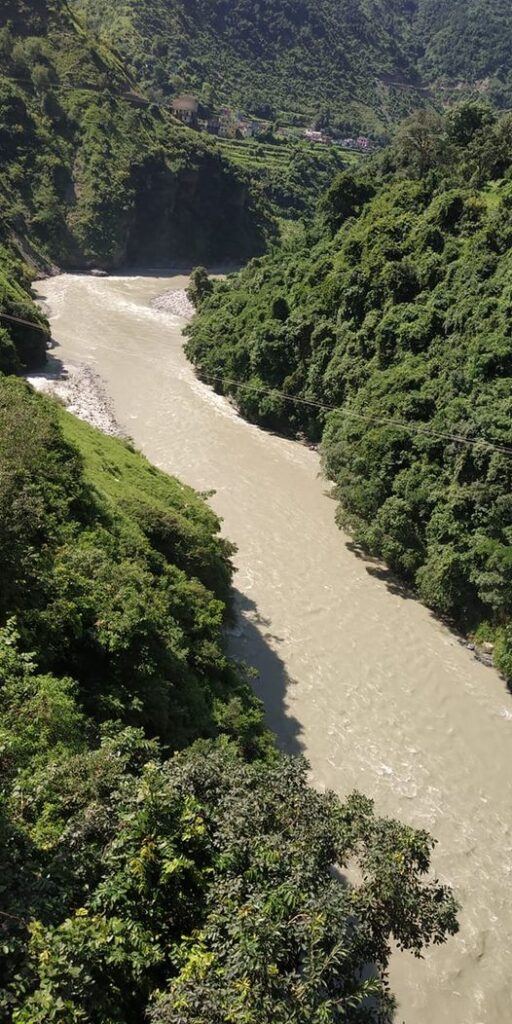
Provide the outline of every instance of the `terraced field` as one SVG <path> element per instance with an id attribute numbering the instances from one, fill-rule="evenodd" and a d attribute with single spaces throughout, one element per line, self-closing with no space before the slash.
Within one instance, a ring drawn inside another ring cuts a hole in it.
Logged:
<path id="1" fill-rule="evenodd" d="M 219 139 L 218 144 L 224 154 L 238 167 L 259 182 L 277 216 L 296 219 L 313 213 L 319 194 L 328 188 L 336 174 L 349 164 L 362 159 L 357 153 L 335 147 L 325 147 L 308 143 L 302 140 L 271 143 L 254 140 Z"/>

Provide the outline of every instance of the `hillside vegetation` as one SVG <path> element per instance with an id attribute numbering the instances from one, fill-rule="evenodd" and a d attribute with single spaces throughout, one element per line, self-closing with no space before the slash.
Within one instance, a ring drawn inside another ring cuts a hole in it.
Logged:
<path id="1" fill-rule="evenodd" d="M 173 124 L 166 112 L 149 106 L 136 90 L 121 58 L 105 45 L 94 43 L 65 4 L 49 0 L 5 0 L 0 13 L 0 146 L 2 157 L 0 176 L 0 282 L 7 313 L 17 304 L 22 315 L 24 300 L 13 283 L 27 284 L 20 261 L 39 267 L 55 262 L 65 267 L 167 264 L 172 260 L 227 258 L 261 251 L 271 226 L 250 189 L 248 182 L 214 147 Z M 18 332 L 14 336 L 21 362 L 30 366 L 36 358 L 37 341 Z"/>
<path id="2" fill-rule="evenodd" d="M 261 198 L 252 192 L 248 176 L 223 157 L 218 149 L 173 124 L 166 113 L 148 106 L 136 91 L 121 58 L 106 46 L 94 42 L 65 5 L 51 0 L 7 0 L 0 12 L 0 145 L 0 313 L 40 325 L 41 331 L 0 316 L 0 371 L 13 372 L 43 363 L 48 339 L 47 323 L 30 299 L 31 273 L 54 264 L 67 268 L 112 267 L 120 264 L 167 265 L 173 260 L 238 258 L 261 250 L 275 229 Z"/>
<path id="3" fill-rule="evenodd" d="M 75 7 L 85 14 L 88 24 L 99 31 L 103 39 L 115 40 L 132 64 L 137 75 L 166 91 L 184 87 L 211 94 L 220 102 L 230 102 L 261 116 L 282 112 L 313 116 L 329 108 L 335 120 L 345 124 L 367 124 L 376 128 L 410 110 L 419 97 L 414 87 L 421 84 L 408 52 L 409 27 L 399 2 L 350 0 L 342 5 L 331 0 L 264 0 L 256 5 L 248 0 L 143 0 L 126 0 L 120 5 L 97 0 L 76 0 Z"/>
<path id="4" fill-rule="evenodd" d="M 433 841 L 426 832 L 376 817 L 371 801 L 355 793 L 344 802 L 308 787 L 306 763 L 277 753 L 243 666 L 231 662 L 225 651 L 225 626 L 231 617 L 232 546 L 220 536 L 220 523 L 200 495 L 154 468 L 127 443 L 105 437 L 32 390 L 19 372 L 44 360 L 49 325 L 30 297 L 31 275 L 54 262 L 69 268 L 241 256 L 260 251 L 276 230 L 258 193 L 218 148 L 173 124 L 166 112 L 148 105 L 118 52 L 93 38 L 62 0 L 4 0 L 0 18 L 0 583 L 0 1021 L 10 1024 L 278 1024 L 391 1024 L 395 1011 L 387 974 L 392 944 L 419 956 L 427 943 L 440 943 L 457 931 L 456 904 L 450 890 L 431 875 Z M 340 193 L 336 185 L 324 209 L 334 231 Z M 273 299 L 272 316 L 286 322 L 287 298 Z M 194 276 L 197 290 L 211 291 L 207 274 Z M 339 874 L 348 866 L 356 880 L 351 886 Z M 312 295 L 321 276 L 309 280 Z"/>
<path id="5" fill-rule="evenodd" d="M 343 172 L 322 201 L 317 231 L 288 249 L 253 261 L 242 273 L 197 295 L 201 311 L 189 329 L 188 353 L 206 380 L 235 397 L 244 415 L 271 428 L 321 440 L 326 473 L 334 482 L 340 503 L 338 518 L 367 553 L 384 559 L 433 609 L 487 641 L 497 636 L 496 663 L 512 679 L 512 342 L 511 338 L 512 122 L 508 115 L 497 120 L 489 108 L 469 104 L 455 109 L 449 116 L 419 115 L 403 126 L 393 150 L 360 172 Z"/>
<path id="6" fill-rule="evenodd" d="M 512 15 L 507 0 L 369 0 L 264 0 L 256 4 L 247 0 L 128 0 L 115 4 L 106 0 L 74 0 L 75 8 L 84 13 L 88 24 L 121 49 L 138 77 L 167 94 L 185 88 L 262 115 L 295 114 L 311 119 L 320 112 L 329 112 L 333 123 L 346 128 L 365 128 L 380 134 L 417 106 L 485 90 L 495 103 L 510 105 L 512 90 L 510 55 L 512 44 Z"/>
<path id="7" fill-rule="evenodd" d="M 256 140 L 218 139 L 218 145 L 227 158 L 249 176 L 252 183 L 261 189 L 262 193 L 277 217 L 281 216 L 289 220 L 311 219 L 315 212 L 319 195 L 329 187 L 338 172 L 351 163 L 357 163 L 359 156 L 353 152 L 343 151 L 338 147 L 309 144 L 301 140 L 286 140 L 273 136 L 271 142 Z"/>
<path id="8" fill-rule="evenodd" d="M 318 1021 L 381 1024 L 392 1019 L 392 1001 L 385 978 L 391 939 L 418 954 L 426 942 L 441 942 L 457 928 L 451 892 L 427 875 L 433 842 L 427 834 L 375 817 L 371 803 L 356 794 L 343 804 L 306 786 L 306 764 L 277 754 L 263 725 L 261 709 L 240 668 L 226 659 L 222 626 L 229 613 L 230 546 L 219 537 L 219 522 L 196 493 L 164 475 L 120 441 L 103 437 L 15 378 L 0 377 L 0 824 L 1 963 L 0 1020 L 18 1024 L 142 1024 L 149 1010 L 152 1022 L 302 1024 Z M 333 867 L 358 863 L 361 881 L 354 888 L 341 883 Z M 375 964 L 375 975 L 364 981 L 367 962 Z"/>
<path id="9" fill-rule="evenodd" d="M 509 108 L 512 95 L 512 13 L 508 0 L 450 0 L 449 4 L 442 0 L 417 0 L 414 27 L 415 42 L 419 55 L 419 68 L 424 77 L 448 92 L 449 99 L 475 87 L 498 105 Z"/>

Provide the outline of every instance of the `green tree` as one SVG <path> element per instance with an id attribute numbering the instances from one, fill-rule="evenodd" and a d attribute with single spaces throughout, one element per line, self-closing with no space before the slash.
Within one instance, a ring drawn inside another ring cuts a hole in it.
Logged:
<path id="1" fill-rule="evenodd" d="M 347 170 L 338 175 L 319 203 L 319 211 L 330 231 L 334 235 L 347 219 L 358 216 L 366 204 L 375 194 L 375 189 L 369 175 L 356 171 Z"/>
<path id="2" fill-rule="evenodd" d="M 210 805 L 206 814 L 219 848 L 218 870 L 207 898 L 207 915 L 203 926 L 193 939 L 183 941 L 179 956 L 180 972 L 167 996 L 157 1003 L 150 1018 L 157 1024 L 219 1022 L 223 1020 L 309 1024 L 314 1021 L 392 1021 L 393 1004 L 380 973 L 387 967 L 391 932 L 401 946 L 419 952 L 426 941 L 438 942 L 456 928 L 453 899 L 439 883 L 421 881 L 428 868 L 431 845 L 427 835 L 374 817 L 371 802 L 354 795 L 343 806 L 332 796 L 320 797 L 305 785 L 306 765 L 301 761 L 280 759 L 277 765 L 266 769 L 231 763 L 229 783 L 225 774 L 231 757 L 224 761 L 212 751 L 206 759 L 217 789 L 230 795 L 221 814 Z M 341 868 L 355 857 L 363 878 L 359 887 L 350 887 L 332 871 L 334 862 Z M 193 793 L 205 786 L 205 764 L 187 759 L 196 780 Z M 364 981 L 367 963 L 374 963 L 375 975 Z"/>
<path id="3" fill-rule="evenodd" d="M 11 57 L 14 43 L 14 39 L 11 27 L 10 25 L 5 25 L 0 28 L 0 52 L 4 59 L 8 59 Z"/>
<path id="4" fill-rule="evenodd" d="M 31 70 L 31 77 L 35 88 L 38 93 L 46 93 L 51 87 L 51 76 L 47 67 L 43 64 L 35 64 Z"/>
<path id="5" fill-rule="evenodd" d="M 477 102 L 468 102 L 457 105 L 449 112 L 446 119 L 447 136 L 449 140 L 459 146 L 467 146 L 473 139 L 476 133 L 494 124 L 496 120 L 496 115 L 492 108 L 487 103 Z"/>
<path id="6" fill-rule="evenodd" d="M 396 132 L 395 145 L 400 164 L 413 174 L 421 178 L 429 171 L 435 168 L 445 166 L 450 160 L 450 144 L 446 129 L 445 123 L 441 115 L 433 111 L 422 110 L 406 119 Z"/>
<path id="7" fill-rule="evenodd" d="M 197 310 L 204 301 L 211 293 L 213 289 L 213 285 L 205 267 L 199 266 L 192 270 L 189 283 L 186 294 Z"/>

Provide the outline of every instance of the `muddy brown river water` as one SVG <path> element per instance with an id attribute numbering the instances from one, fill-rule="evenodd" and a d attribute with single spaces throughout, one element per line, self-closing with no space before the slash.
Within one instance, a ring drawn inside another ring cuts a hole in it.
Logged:
<path id="1" fill-rule="evenodd" d="M 241 420 L 229 404 L 196 379 L 182 352 L 182 319 L 151 307 L 151 300 L 170 288 L 183 288 L 186 279 L 161 275 L 101 278 L 65 275 L 40 283 L 38 292 L 49 308 L 56 345 L 52 356 L 66 363 L 84 363 L 103 377 L 118 422 L 152 461 L 200 490 L 216 490 L 210 502 L 224 520 L 224 533 L 238 545 L 236 587 L 240 618 L 231 638 L 232 651 L 261 671 L 256 686 L 282 748 L 308 756 L 315 785 L 344 795 L 356 787 L 374 798 L 379 812 L 428 829 L 440 840 L 433 859 L 436 875 L 453 886 L 462 906 L 460 934 L 418 961 L 406 954 L 394 955 L 390 980 L 400 1002 L 396 1020 L 414 1024 L 508 1024 L 512 1019 L 512 832 L 512 699 L 495 671 L 482 665 L 422 605 L 393 586 L 377 568 L 356 556 L 334 523 L 335 506 L 320 475 L 318 455 L 299 444 L 267 434 Z"/>

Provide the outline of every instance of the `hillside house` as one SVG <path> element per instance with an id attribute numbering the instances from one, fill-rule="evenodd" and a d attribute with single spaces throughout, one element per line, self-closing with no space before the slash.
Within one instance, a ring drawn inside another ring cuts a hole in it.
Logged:
<path id="1" fill-rule="evenodd" d="M 220 122 L 219 118 L 215 116 L 211 116 L 207 119 L 206 126 L 206 130 L 209 134 L 214 135 L 219 135 Z"/>
<path id="2" fill-rule="evenodd" d="M 316 131 L 312 129 L 307 129 L 304 131 L 304 135 L 307 140 L 311 142 L 326 145 L 332 145 L 332 138 L 328 134 L 323 131 Z"/>
<path id="3" fill-rule="evenodd" d="M 356 138 L 351 137 L 347 138 L 343 138 L 336 140 L 336 144 L 341 146 L 346 149 L 357 150 L 361 152 L 370 152 L 374 149 L 374 145 L 370 139 L 364 136 L 360 136 Z"/>
<path id="4" fill-rule="evenodd" d="M 251 138 L 257 135 L 261 130 L 261 126 L 258 122 L 254 121 L 243 115 L 237 115 L 236 128 L 243 138 Z"/>
<path id="5" fill-rule="evenodd" d="M 171 104 L 171 109 L 173 113 L 183 124 L 194 125 L 197 119 L 197 116 L 199 104 L 197 99 L 194 96 L 186 94 L 172 99 Z"/>

